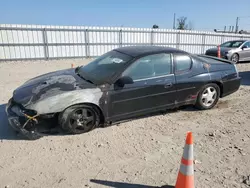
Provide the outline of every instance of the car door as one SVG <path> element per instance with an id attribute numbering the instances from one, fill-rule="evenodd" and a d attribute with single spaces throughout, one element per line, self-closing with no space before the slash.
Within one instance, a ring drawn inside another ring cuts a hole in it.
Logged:
<path id="1" fill-rule="evenodd" d="M 250 42 L 246 42 L 243 46 L 247 48 L 242 49 L 242 51 L 240 53 L 241 59 L 244 60 L 250 60 Z"/>
<path id="2" fill-rule="evenodd" d="M 134 62 L 122 73 L 121 77 L 127 76 L 133 79 L 133 84 L 127 84 L 120 88 L 113 84 L 113 89 L 109 93 L 109 106 L 108 115 L 113 121 L 118 120 L 125 119 L 137 115 L 141 115 L 164 108 L 173 107 L 176 95 L 175 94 L 175 79 L 172 68 L 172 54 L 161 53 L 159 54 L 148 55 L 138 59 Z"/>
<path id="3" fill-rule="evenodd" d="M 196 95 L 199 88 L 199 85 L 202 85 L 197 80 L 193 74 L 193 69 L 195 68 L 195 64 L 192 59 L 188 54 L 175 54 L 174 57 L 174 69 L 176 81 L 176 87 L 177 97 L 176 104 L 179 105 L 190 103 L 196 99 Z"/>

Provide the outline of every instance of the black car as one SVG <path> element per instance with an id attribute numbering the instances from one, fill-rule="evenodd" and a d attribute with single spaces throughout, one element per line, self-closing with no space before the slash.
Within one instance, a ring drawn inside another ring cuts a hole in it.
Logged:
<path id="1" fill-rule="evenodd" d="M 53 127 L 41 122 L 58 122 L 59 126 L 64 132 L 74 134 L 85 133 L 97 127 L 110 125 L 112 123 L 130 119 L 162 110 L 175 108 L 184 105 L 194 105 L 199 109 L 210 109 L 215 106 L 221 96 L 223 97 L 237 91 L 240 85 L 240 78 L 235 65 L 229 61 L 204 55 L 195 55 L 173 48 L 150 46 L 133 46 L 118 48 L 106 53 L 85 66 L 57 71 L 36 77 L 26 82 L 13 92 L 13 97 L 10 99 L 6 109 L 8 116 L 9 124 L 17 130 L 31 139 L 35 139 L 40 137 L 52 129 L 58 123 L 52 123 Z"/>

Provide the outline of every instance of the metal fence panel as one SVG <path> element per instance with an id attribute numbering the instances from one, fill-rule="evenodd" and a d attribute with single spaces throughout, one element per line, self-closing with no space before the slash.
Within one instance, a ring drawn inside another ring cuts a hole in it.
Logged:
<path id="1" fill-rule="evenodd" d="M 76 58 L 92 57 L 99 56 L 112 49 L 124 46 L 147 45 L 166 46 L 181 49 L 191 53 L 204 53 L 209 48 L 214 47 L 221 43 L 229 40 L 242 39 L 250 39 L 250 35 L 216 33 L 212 32 L 192 31 L 184 31 L 168 29 L 136 28 L 112 27 L 96 27 L 74 26 L 55 26 L 33 25 L 24 25 L 2 24 L 0 27 L 0 61 L 16 60 L 43 59 Z"/>

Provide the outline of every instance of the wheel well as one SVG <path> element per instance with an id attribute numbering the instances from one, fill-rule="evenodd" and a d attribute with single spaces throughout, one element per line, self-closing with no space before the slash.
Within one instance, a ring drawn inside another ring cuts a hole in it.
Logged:
<path id="1" fill-rule="evenodd" d="M 220 89 L 220 97 L 222 97 L 223 91 L 223 84 L 222 83 L 217 81 L 218 82 L 211 82 L 218 85 Z"/>
<path id="2" fill-rule="evenodd" d="M 237 54 L 239 59 L 240 59 L 240 57 L 238 53 L 236 52 L 234 53 L 233 53 L 231 57 L 232 58 L 233 55 L 236 54 Z M 231 60 L 231 59 L 230 59 L 230 60 Z"/>
<path id="3" fill-rule="evenodd" d="M 103 112 L 99 106 L 95 104 L 91 103 L 82 103 L 93 107 L 98 111 L 98 112 L 100 115 L 100 122 L 101 124 L 105 122 L 105 120 Z"/>

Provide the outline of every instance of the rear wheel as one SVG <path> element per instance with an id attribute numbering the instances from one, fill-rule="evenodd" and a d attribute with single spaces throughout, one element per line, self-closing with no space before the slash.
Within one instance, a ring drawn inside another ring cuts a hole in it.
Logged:
<path id="1" fill-rule="evenodd" d="M 235 63 L 235 64 L 239 62 L 239 55 L 235 53 L 235 54 L 232 55 L 231 60 L 231 61 Z"/>
<path id="2" fill-rule="evenodd" d="M 76 105 L 71 107 L 70 107 L 64 111 L 59 115 L 59 123 L 61 127 L 65 132 L 73 134 L 79 134 L 88 132 L 98 126 L 100 122 L 100 118 L 98 113 L 96 109 L 94 107 L 86 105 Z"/>
<path id="3" fill-rule="evenodd" d="M 213 108 L 217 103 L 219 99 L 220 93 L 220 89 L 218 85 L 216 84 L 210 83 L 212 84 L 208 84 L 203 87 L 200 92 L 197 99 L 196 105 L 195 105 L 198 109 L 205 110 Z"/>

